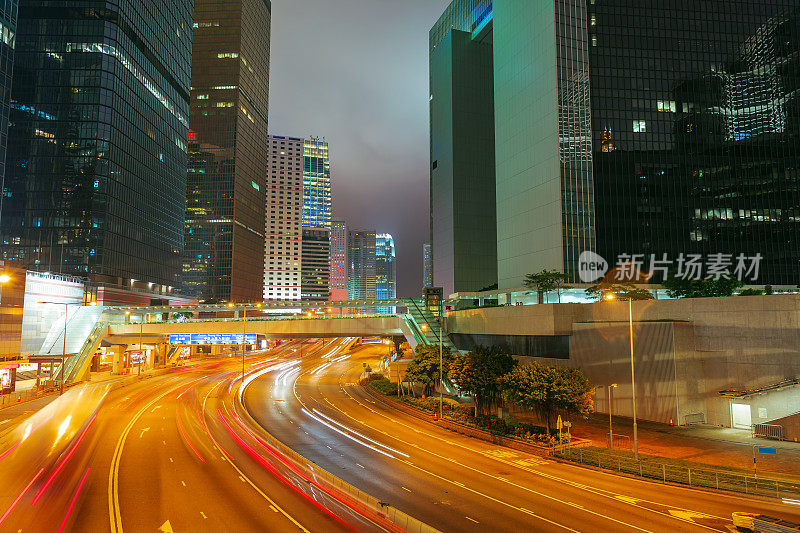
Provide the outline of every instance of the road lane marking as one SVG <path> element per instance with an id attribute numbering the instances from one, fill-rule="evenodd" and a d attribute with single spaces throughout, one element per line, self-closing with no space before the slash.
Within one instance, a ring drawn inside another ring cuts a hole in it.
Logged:
<path id="1" fill-rule="evenodd" d="M 471 521 L 477 524 L 479 524 L 480 523 L 476 520 L 468 516 L 465 516 L 466 519 Z"/>
<path id="2" fill-rule="evenodd" d="M 403 486 L 401 486 L 402 489 L 408 492 L 412 492 L 411 490 Z"/>
<path id="3" fill-rule="evenodd" d="M 142 438 L 145 433 L 145 432 L 149 431 L 150 428 L 148 427 L 141 429 L 140 437 L 138 438 Z"/>
<path id="4" fill-rule="evenodd" d="M 182 486 L 186 487 L 187 486 L 185 482 L 183 481 L 181 481 Z"/>
<path id="5" fill-rule="evenodd" d="M 154 404 L 162 398 L 176 389 L 180 385 L 176 385 L 170 388 L 170 384 L 174 384 L 175 380 L 170 380 L 165 386 L 166 391 L 162 393 L 152 400 L 134 415 L 124 429 L 117 442 L 116 447 L 112 456 L 112 462 L 109 471 L 109 484 L 108 488 L 109 508 L 109 518 L 112 533 L 122 533 L 123 531 L 118 491 L 119 485 L 119 470 L 123 448 L 130 432 L 141 416 Z"/>
<path id="6" fill-rule="evenodd" d="M 208 517 L 204 514 L 205 513 L 201 511 L 200 513 L 203 519 L 207 519 Z"/>
<path id="7" fill-rule="evenodd" d="M 497 461 L 555 481 L 564 484 L 598 495 L 619 500 L 634 506 L 638 509 L 642 509 L 671 518 L 677 518 L 665 511 L 661 511 L 633 503 L 627 502 L 613 492 L 589 486 L 553 475 L 547 474 L 540 470 L 535 470 L 526 465 L 521 461 L 511 461 L 476 450 L 462 444 L 454 443 L 458 447 L 470 452 L 486 455 Z M 494 478 L 536 494 L 536 491 L 466 465 L 448 457 L 438 455 L 428 449 L 421 449 L 425 452 L 486 476 Z M 377 432 L 386 435 L 414 448 L 412 444 L 396 436 L 365 423 L 360 422 L 365 426 Z M 402 422 L 386 414 L 378 414 L 383 418 L 402 426 L 407 427 Z M 583 508 L 587 512 L 616 522 L 620 522 L 611 517 Z M 358 421 L 354 416 L 347 413 L 337 406 L 337 410 L 352 420 Z M 644 500 L 637 500 L 666 508 L 670 505 Z M 415 432 L 430 437 L 439 438 L 434 434 L 415 429 Z M 730 519 L 710 515 L 706 517 L 730 522 Z M 346 395 L 352 400 L 362 406 L 366 407 L 351 395 L 345 391 Z M 717 529 L 700 524 L 694 524 L 705 529 L 717 531 Z M 515 452 L 499 450 L 500 454 L 509 454 L 516 456 Z M 550 462 L 543 462 L 539 464 L 547 464 Z M 689 512 L 695 512 L 690 510 L 683 510 Z M 298 401 L 302 402 L 298 396 Z"/>

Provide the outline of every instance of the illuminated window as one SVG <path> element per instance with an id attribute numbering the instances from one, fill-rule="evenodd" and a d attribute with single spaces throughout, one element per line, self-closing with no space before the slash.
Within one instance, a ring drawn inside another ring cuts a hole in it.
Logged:
<path id="1" fill-rule="evenodd" d="M 220 59 L 233 59 L 238 58 L 239 54 L 235 52 L 227 52 L 223 53 L 218 53 L 217 56 Z"/>
<path id="2" fill-rule="evenodd" d="M 634 120 L 633 123 L 633 132 L 636 133 L 642 133 L 646 132 L 646 121 L 642 120 Z"/>

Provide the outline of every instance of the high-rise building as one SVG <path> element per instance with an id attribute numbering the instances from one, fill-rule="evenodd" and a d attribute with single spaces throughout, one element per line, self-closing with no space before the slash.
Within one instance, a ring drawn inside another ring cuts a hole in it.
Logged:
<path id="1" fill-rule="evenodd" d="M 431 248 L 431 243 L 423 243 L 423 287 L 429 287 L 433 286 L 433 266 Z"/>
<path id="2" fill-rule="evenodd" d="M 376 288 L 375 290 L 377 299 L 388 299 L 395 298 L 397 294 L 396 289 L 396 266 L 395 245 L 392 235 L 388 234 L 376 234 L 375 256 L 376 270 Z"/>
<path id="3" fill-rule="evenodd" d="M 491 11 L 491 0 L 454 1 L 430 33 L 430 161 L 431 243 L 435 266 L 433 284 L 444 288 L 445 294 L 479 290 L 497 283 L 497 221 L 494 202 L 495 194 L 495 155 L 492 53 L 491 34 L 480 24 Z"/>
<path id="4" fill-rule="evenodd" d="M 8 132 L 9 108 L 11 92 L 17 18 L 18 0 L 7 0 L 0 3 L 0 218 L 2 218 L 3 212 L 2 208 L 5 195 L 5 174 L 6 152 Z M 2 244 L 3 233 L 0 229 L 0 244 Z"/>
<path id="5" fill-rule="evenodd" d="M 396 298 L 397 294 L 396 289 L 396 267 L 395 245 L 392 235 L 388 234 L 376 234 L 375 259 L 375 297 L 378 299 L 389 299 Z M 382 313 L 394 313 L 395 307 L 393 306 L 377 307 L 377 312 Z"/>
<path id="6" fill-rule="evenodd" d="M 354 300 L 374 299 L 376 295 L 376 233 L 372 230 L 364 230 L 362 231 L 348 231 L 348 260 L 349 264 L 348 279 L 349 299 Z"/>
<path id="7" fill-rule="evenodd" d="M 195 11 L 188 169 L 186 212 L 186 249 L 183 259 L 183 291 L 204 300 L 225 301 L 253 301 L 262 299 L 264 291 L 266 198 L 267 192 L 267 128 L 271 9 L 269 0 L 229 0 L 222 5 L 218 0 L 195 0 Z"/>
<path id="8" fill-rule="evenodd" d="M 189 0 L 149 0 L 104 3 L 101 10 L 93 0 L 77 0 L 55 3 L 48 0 L 25 0 L 19 10 L 16 31 L 16 57 L 12 88 L 2 223 L 3 256 L 29 268 L 85 276 L 104 283 L 126 284 L 135 279 L 163 287 L 177 285 L 184 222 L 193 2 Z M 8 31 L 13 31 L 11 18 L 2 18 L 4 42 Z M 5 50 L 2 64 L 11 58 Z M 9 0 L 0 3 L 6 9 Z"/>
<path id="9" fill-rule="evenodd" d="M 800 118 L 799 10 L 794 0 L 735 0 L 712 3 L 644 3 L 631 0 L 561 0 L 550 4 L 525 0 L 455 0 L 431 31 L 431 180 L 434 283 L 449 279 L 439 270 L 451 268 L 447 249 L 440 254 L 436 236 L 469 228 L 458 217 L 458 205 L 476 205 L 485 198 L 466 188 L 455 205 L 448 194 L 449 172 L 440 151 L 457 152 L 460 132 L 484 128 L 472 114 L 485 112 L 487 102 L 492 101 L 494 150 L 497 275 L 500 288 L 520 286 L 525 275 L 547 268 L 563 271 L 579 282 L 579 259 L 584 250 L 598 253 L 612 265 L 622 258 L 643 263 L 646 272 L 651 261 L 676 260 L 681 254 L 703 256 L 706 261 L 733 256 L 761 257 L 759 283 L 795 285 L 800 281 L 800 174 Z M 448 83 L 458 72 L 474 70 L 473 86 L 490 74 L 493 78 L 490 94 L 482 95 Z M 475 50 L 490 45 L 491 55 L 456 53 L 463 49 Z M 462 258 L 454 259 L 455 271 L 464 267 Z"/>
<path id="10" fill-rule="evenodd" d="M 305 141 L 304 153 L 303 184 L 303 227 L 317 227 L 330 228 L 332 213 L 331 179 L 328 143 L 318 137 L 312 137 Z"/>
<path id="11" fill-rule="evenodd" d="M 321 302 L 330 300 L 330 228 L 304 227 L 302 231 L 302 251 L 301 284 L 302 300 L 309 301 L 317 301 Z"/>
<path id="12" fill-rule="evenodd" d="M 304 140 L 299 138 L 276 136 L 270 136 L 268 140 L 268 165 L 266 207 L 265 242 L 264 285 L 263 297 L 265 301 L 301 299 L 302 225 L 303 154 Z"/>
<path id="13" fill-rule="evenodd" d="M 331 300 L 338 301 L 348 299 L 348 263 L 347 259 L 348 243 L 348 232 L 346 222 L 341 220 L 333 220 L 331 224 L 330 241 L 330 278 Z"/>

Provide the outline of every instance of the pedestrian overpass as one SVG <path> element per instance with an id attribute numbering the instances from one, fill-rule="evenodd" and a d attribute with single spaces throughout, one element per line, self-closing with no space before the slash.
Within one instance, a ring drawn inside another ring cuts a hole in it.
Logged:
<path id="1" fill-rule="evenodd" d="M 443 345 L 456 350 L 446 333 L 441 333 L 439 320 L 424 304 L 422 299 L 394 298 L 387 299 L 310 302 L 299 301 L 149 306 L 83 306 L 54 326 L 38 355 L 30 359 L 42 361 L 58 361 L 54 376 L 61 376 L 60 360 L 64 353 L 64 383 L 82 381 L 88 374 L 93 357 L 100 346 L 127 346 L 133 344 L 154 344 L 167 351 L 161 356 L 166 360 L 175 356 L 177 346 L 170 346 L 170 335 L 199 333 L 220 334 L 257 335 L 267 338 L 304 338 L 384 336 L 403 336 L 414 349 L 418 345 Z M 394 310 L 388 314 L 381 310 Z"/>

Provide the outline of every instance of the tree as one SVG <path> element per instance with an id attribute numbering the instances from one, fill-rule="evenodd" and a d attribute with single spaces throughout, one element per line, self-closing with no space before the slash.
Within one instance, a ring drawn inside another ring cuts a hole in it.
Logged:
<path id="1" fill-rule="evenodd" d="M 537 290 L 537 300 L 539 304 L 543 303 L 544 295 L 549 292 L 556 290 L 558 294 L 558 298 L 560 303 L 560 295 L 562 290 L 569 288 L 565 283 L 569 278 L 569 276 L 556 270 L 549 270 L 545 269 L 535 274 L 527 274 L 524 281 L 525 286 Z"/>
<path id="2" fill-rule="evenodd" d="M 439 345 L 426 345 L 418 344 L 413 358 L 406 369 L 405 376 L 406 380 L 423 384 L 424 388 L 423 394 L 427 396 L 432 394 L 435 386 L 439 379 L 440 366 Z M 455 358 L 447 346 L 443 347 L 442 355 L 444 371 L 444 376 L 448 375 L 449 367 Z"/>
<path id="3" fill-rule="evenodd" d="M 585 417 L 593 411 L 592 386 L 580 369 L 557 366 L 553 367 L 537 362 L 517 367 L 501 379 L 503 395 L 508 401 L 533 410 L 547 422 L 548 432 L 552 429 L 551 420 L 554 413 L 559 410 L 575 413 Z"/>
<path id="4" fill-rule="evenodd" d="M 724 297 L 733 295 L 736 289 L 744 285 L 742 282 L 735 278 L 722 276 L 718 279 L 694 279 L 683 277 L 678 277 L 674 271 L 671 271 L 663 282 L 663 286 L 667 289 L 668 296 L 674 298 Z"/>
<path id="5" fill-rule="evenodd" d="M 601 301 L 611 294 L 617 299 L 626 300 L 630 299 L 635 300 L 646 300 L 653 299 L 652 293 L 646 289 L 637 287 L 631 283 L 614 283 L 601 281 L 585 290 L 588 296 L 593 297 Z"/>
<path id="6" fill-rule="evenodd" d="M 517 363 L 510 354 L 497 346 L 487 347 L 479 345 L 462 357 L 455 359 L 449 367 L 448 378 L 460 388 L 464 393 L 472 395 L 475 399 L 475 415 L 486 414 L 501 396 L 502 389 L 500 383 L 501 378 L 515 367 Z"/>

